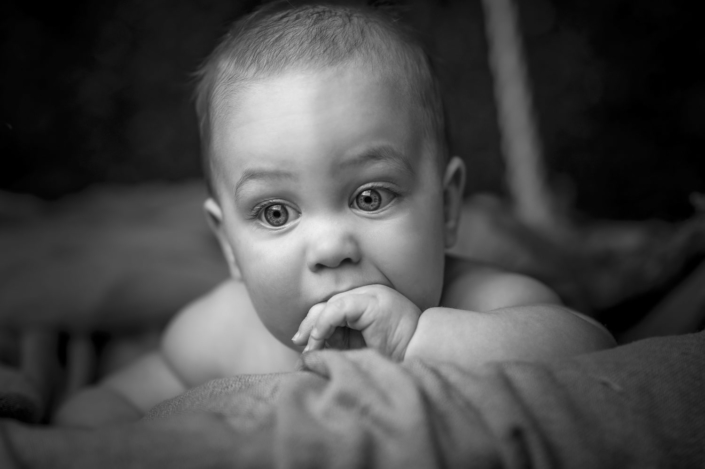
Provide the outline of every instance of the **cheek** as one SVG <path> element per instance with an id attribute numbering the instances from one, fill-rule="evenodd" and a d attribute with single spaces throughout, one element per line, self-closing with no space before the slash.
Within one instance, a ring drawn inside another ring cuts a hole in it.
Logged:
<path id="1" fill-rule="evenodd" d="M 443 276 L 445 257 L 442 226 L 443 222 L 442 215 L 438 210 L 422 206 L 407 216 L 395 221 L 394 225 L 387 227 L 384 234 L 380 233 L 368 240 L 376 253 L 378 265 L 394 285 L 396 289 L 423 310 L 439 305 L 443 284 Z"/>
<path id="2" fill-rule="evenodd" d="M 258 315 L 267 329 L 276 337 L 281 340 L 289 340 L 298 327 L 306 312 L 300 311 L 301 271 L 301 261 L 296 249 L 283 243 L 268 242 L 261 239 L 242 240 L 244 241 L 235 247 L 236 258 L 241 270 L 242 277 Z"/>

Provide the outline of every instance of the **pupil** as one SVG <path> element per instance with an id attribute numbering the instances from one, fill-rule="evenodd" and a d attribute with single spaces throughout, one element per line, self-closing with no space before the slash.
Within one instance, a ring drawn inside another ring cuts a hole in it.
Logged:
<path id="1" fill-rule="evenodd" d="M 377 190 L 372 189 L 364 191 L 358 195 L 357 204 L 360 209 L 366 211 L 374 211 L 380 208 L 381 204 L 381 197 Z"/>
<path id="2" fill-rule="evenodd" d="M 265 208 L 265 217 L 268 223 L 273 226 L 280 226 L 284 224 L 288 221 L 288 217 L 283 209 L 282 205 L 273 205 Z"/>

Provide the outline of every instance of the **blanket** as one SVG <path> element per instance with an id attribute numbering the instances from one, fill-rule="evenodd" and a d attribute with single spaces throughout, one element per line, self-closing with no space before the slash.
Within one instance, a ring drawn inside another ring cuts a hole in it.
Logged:
<path id="1" fill-rule="evenodd" d="M 92 351 L 94 332 L 121 338 L 161 327 L 177 310 L 227 276 L 217 245 L 202 220 L 201 203 L 205 193 L 200 183 L 177 186 L 97 187 L 75 197 L 49 204 L 0 198 L 0 420 L 0 467 L 330 467 L 463 466 L 492 467 L 541 466 L 594 467 L 705 466 L 703 454 L 703 341 L 702 334 L 639 342 L 607 352 L 548 363 L 511 362 L 464 370 L 419 360 L 396 365 L 371 351 L 319 352 L 304 356 L 300 372 L 273 375 L 246 376 L 212 382 L 155 408 L 142 422 L 92 431 L 43 426 L 55 401 L 106 371 L 109 353 Z M 533 244 L 508 251 L 506 246 L 529 238 L 509 225 L 510 240 L 489 251 L 485 235 L 466 251 L 514 253 L 543 252 Z M 468 212 L 492 220 L 497 212 L 472 203 Z M 476 217 L 471 225 L 475 234 L 482 225 Z M 560 290 L 570 300 L 572 287 Z"/>
<path id="2" fill-rule="evenodd" d="M 244 467 L 339 468 L 437 467 L 511 468 L 540 467 L 596 468 L 705 467 L 705 372 L 705 333 L 644 340 L 610 350 L 547 362 L 499 362 L 463 369 L 446 364 L 415 360 L 395 364 L 371 350 L 315 352 L 303 355 L 300 371 L 285 374 L 246 376 L 214 381 L 154 408 L 141 422 L 90 431 L 32 426 L 15 421 L 2 421 L 0 428 L 0 466 L 7 468 L 169 467 L 174 468 Z"/>

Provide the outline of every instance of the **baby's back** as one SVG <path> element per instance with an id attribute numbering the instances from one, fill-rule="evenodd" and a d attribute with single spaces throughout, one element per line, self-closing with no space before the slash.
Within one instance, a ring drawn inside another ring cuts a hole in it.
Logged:
<path id="1" fill-rule="evenodd" d="M 292 371 L 298 358 L 299 353 L 282 344 L 268 331 L 259 319 L 243 283 L 229 279 L 207 294 L 189 305 L 176 316 L 165 333 L 162 343 L 163 351 L 187 385 L 194 386 L 212 379 L 241 374 Z"/>
<path id="2" fill-rule="evenodd" d="M 189 305 L 177 315 L 166 331 L 162 346 L 165 356 L 188 386 L 195 386 L 211 379 L 242 374 L 292 371 L 299 357 L 299 352 L 281 343 L 268 331 L 259 318 L 243 282 L 228 279 L 208 294 Z M 440 306 L 470 311 L 483 312 L 505 307 L 536 303 L 561 303 L 554 293 L 537 281 L 522 275 L 505 272 L 488 264 L 452 256 L 447 256 L 444 287 Z"/>
<path id="3" fill-rule="evenodd" d="M 561 303 L 559 297 L 540 282 L 532 278 L 519 274 L 508 272 L 486 263 L 449 255 L 446 260 L 444 287 L 440 306 L 458 309 L 481 312 L 507 307 L 539 303 Z"/>

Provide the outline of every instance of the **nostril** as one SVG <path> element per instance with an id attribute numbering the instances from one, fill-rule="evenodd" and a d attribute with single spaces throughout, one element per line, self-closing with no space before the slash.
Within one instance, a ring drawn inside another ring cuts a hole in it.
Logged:
<path id="1" fill-rule="evenodd" d="M 348 230 L 343 227 L 338 227 L 336 230 L 330 229 L 317 232 L 315 236 L 310 239 L 307 245 L 306 252 L 307 262 L 308 268 L 312 271 L 316 271 L 327 268 L 337 268 L 344 265 L 351 265 L 359 262 L 361 255 L 360 247 L 357 242 L 354 235 Z"/>
<path id="2" fill-rule="evenodd" d="M 319 262 L 314 265 L 314 270 L 318 271 L 329 268 L 336 268 L 341 267 L 347 265 L 353 265 L 355 262 L 350 258 L 345 258 L 337 262 Z"/>

